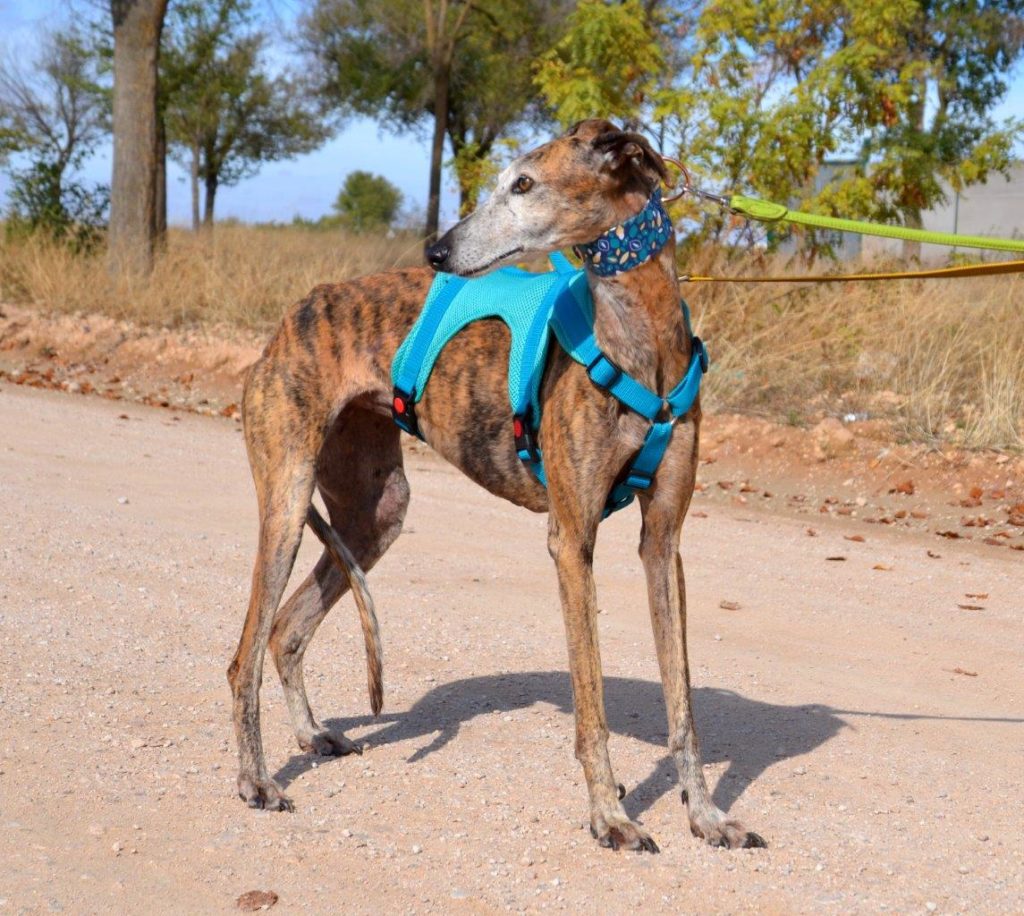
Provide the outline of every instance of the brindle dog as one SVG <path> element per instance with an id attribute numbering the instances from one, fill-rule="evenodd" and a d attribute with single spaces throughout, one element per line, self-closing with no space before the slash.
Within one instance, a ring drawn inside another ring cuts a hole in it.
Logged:
<path id="1" fill-rule="evenodd" d="M 259 694 L 265 649 L 271 646 L 299 746 L 308 752 L 342 755 L 360 750 L 349 738 L 318 725 L 305 695 L 302 655 L 327 612 L 351 586 L 356 598 L 366 638 L 372 707 L 380 709 L 380 650 L 373 611 L 360 570 L 372 568 L 400 532 L 409 496 L 398 432 L 390 416 L 392 358 L 420 311 L 434 274 L 427 268 L 400 270 L 318 288 L 291 309 L 246 379 L 243 408 L 245 436 L 258 496 L 260 528 L 250 601 L 241 640 L 228 672 L 240 758 L 239 794 L 250 806 L 285 810 L 293 807 L 266 770 L 260 731 Z M 584 369 L 554 345 L 542 380 L 543 417 L 539 432 L 549 484 L 545 490 L 515 454 L 507 386 L 510 333 L 499 320 L 485 320 L 466 327 L 442 352 L 416 414 L 427 443 L 488 491 L 549 517 L 549 551 L 556 565 L 567 636 L 576 720 L 576 751 L 589 789 L 591 830 L 602 846 L 658 851 L 650 835 L 626 815 L 609 759 L 592 565 L 595 540 L 607 494 L 648 431 L 648 422 L 591 383 Z M 666 171 L 663 162 L 642 137 L 602 120 L 589 120 L 517 160 L 502 174 L 491 198 L 426 251 L 433 268 L 471 277 L 521 257 L 586 243 L 641 210 Z M 686 609 L 679 534 L 694 488 L 700 417 L 699 401 L 677 425 L 653 486 L 639 496 L 642 524 L 639 549 L 648 582 L 649 604 L 669 722 L 669 747 L 675 758 L 692 832 L 714 846 L 762 846 L 763 840 L 714 806 L 705 781 L 692 713 L 686 643 Z M 679 305 L 674 246 L 671 240 L 658 255 L 634 270 L 602 279 L 589 271 L 599 346 L 626 371 L 655 391 L 667 392 L 690 365 L 691 342 Z M 307 522 L 326 547 L 317 565 L 284 606 L 278 609 Z M 315 487 L 323 495 L 330 521 L 325 521 L 311 504 Z"/>

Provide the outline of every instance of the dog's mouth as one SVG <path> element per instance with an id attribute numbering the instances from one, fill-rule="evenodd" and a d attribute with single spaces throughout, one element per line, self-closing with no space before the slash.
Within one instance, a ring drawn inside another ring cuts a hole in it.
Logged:
<path id="1" fill-rule="evenodd" d="M 481 266 L 472 269 L 456 272 L 459 276 L 468 278 L 476 276 L 485 272 L 497 263 L 515 255 L 523 251 L 523 246 L 518 246 L 497 256 Z"/>

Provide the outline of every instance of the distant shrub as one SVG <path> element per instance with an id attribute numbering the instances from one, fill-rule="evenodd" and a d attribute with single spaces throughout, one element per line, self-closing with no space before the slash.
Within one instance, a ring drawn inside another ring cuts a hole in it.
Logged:
<path id="1" fill-rule="evenodd" d="M 9 237 L 43 234 L 57 241 L 65 243 L 77 252 L 88 252 L 94 249 L 101 239 L 106 228 L 109 203 L 109 189 L 103 185 L 87 186 L 76 180 L 63 177 L 57 166 L 44 162 L 38 162 L 26 169 L 12 173 L 12 185 L 8 193 L 9 205 L 6 214 L 5 232 Z"/>
<path id="2" fill-rule="evenodd" d="M 386 178 L 358 169 L 347 176 L 333 206 L 337 215 L 333 219 L 326 216 L 325 221 L 331 221 L 352 232 L 361 233 L 379 231 L 389 228 L 397 217 L 403 198 L 402 192 Z"/>

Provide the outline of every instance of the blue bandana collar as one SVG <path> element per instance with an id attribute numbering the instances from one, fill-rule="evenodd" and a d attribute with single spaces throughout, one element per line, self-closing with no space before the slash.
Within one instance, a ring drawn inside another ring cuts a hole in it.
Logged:
<path id="1" fill-rule="evenodd" d="M 638 267 L 656 255 L 664 246 L 672 234 L 673 228 L 669 217 L 662 203 L 660 188 L 656 188 L 643 210 L 619 225 L 610 229 L 594 241 L 577 247 L 578 252 L 588 266 L 599 276 L 609 276 Z"/>

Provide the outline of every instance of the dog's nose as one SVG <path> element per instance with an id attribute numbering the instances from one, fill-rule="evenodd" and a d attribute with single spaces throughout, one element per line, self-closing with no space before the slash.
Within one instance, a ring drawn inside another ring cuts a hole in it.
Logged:
<path id="1" fill-rule="evenodd" d="M 441 270 L 449 258 L 451 251 L 450 246 L 446 243 L 441 241 L 427 247 L 425 253 L 427 259 L 430 265 L 436 270 Z"/>

